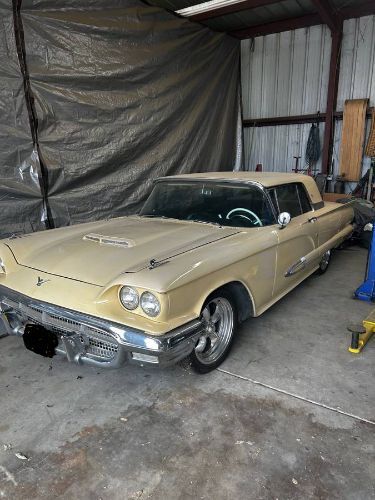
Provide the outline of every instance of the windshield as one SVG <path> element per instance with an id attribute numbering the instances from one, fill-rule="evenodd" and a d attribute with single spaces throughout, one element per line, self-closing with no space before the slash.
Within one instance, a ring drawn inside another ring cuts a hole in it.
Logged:
<path id="1" fill-rule="evenodd" d="M 239 185 L 220 182 L 207 181 L 203 182 L 175 181 L 162 181 L 156 183 L 153 190 L 140 213 L 141 216 L 169 218 L 183 220 L 218 224 L 223 226 L 242 227 L 259 227 L 276 223 L 273 214 L 267 199 L 261 189 L 252 185 Z"/>

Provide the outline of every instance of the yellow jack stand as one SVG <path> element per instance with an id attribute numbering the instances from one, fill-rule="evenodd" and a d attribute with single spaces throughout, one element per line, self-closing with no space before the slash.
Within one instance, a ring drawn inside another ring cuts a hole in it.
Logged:
<path id="1" fill-rule="evenodd" d="M 375 331 L 375 308 L 369 315 L 362 323 L 363 326 L 352 325 L 347 328 L 352 334 L 351 346 L 348 349 L 348 351 L 355 354 L 359 354 L 373 335 Z"/>

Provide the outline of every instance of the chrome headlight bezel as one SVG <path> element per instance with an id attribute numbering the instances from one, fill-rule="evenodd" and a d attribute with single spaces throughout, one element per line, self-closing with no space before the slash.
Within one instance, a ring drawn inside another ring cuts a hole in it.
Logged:
<path id="1" fill-rule="evenodd" d="M 140 306 L 143 312 L 148 316 L 154 318 L 160 314 L 161 310 L 161 305 L 159 299 L 152 292 L 146 291 L 141 294 L 140 300 Z"/>
<path id="2" fill-rule="evenodd" d="M 126 285 L 121 287 L 118 294 L 120 302 L 125 309 L 129 311 L 133 311 L 138 308 L 140 301 L 140 299 L 139 292 L 134 288 Z M 126 292 L 128 295 L 133 295 L 134 300 L 132 304 L 132 301 L 126 300 Z"/>

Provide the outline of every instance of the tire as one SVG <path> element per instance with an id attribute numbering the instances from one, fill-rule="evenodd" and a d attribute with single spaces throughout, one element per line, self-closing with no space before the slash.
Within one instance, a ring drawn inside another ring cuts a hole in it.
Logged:
<path id="1" fill-rule="evenodd" d="M 315 272 L 319 275 L 323 275 L 327 270 L 329 266 L 331 260 L 332 252 L 333 251 L 329 250 L 328 251 L 324 253 L 322 258 L 319 264 L 319 267 L 317 271 Z"/>
<path id="2" fill-rule="evenodd" d="M 185 361 L 185 366 L 189 364 L 195 372 L 202 374 L 207 373 L 215 369 L 222 363 L 229 353 L 233 343 L 233 339 L 236 331 L 238 322 L 236 306 L 230 293 L 224 289 L 221 289 L 211 295 L 206 301 L 202 309 L 201 317 L 206 324 L 206 328 L 197 343 L 193 351 Z"/>

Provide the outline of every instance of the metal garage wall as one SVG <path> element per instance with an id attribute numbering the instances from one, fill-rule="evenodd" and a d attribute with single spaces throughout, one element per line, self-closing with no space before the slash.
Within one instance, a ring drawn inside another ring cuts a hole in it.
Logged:
<path id="1" fill-rule="evenodd" d="M 348 20 L 344 24 L 344 34 L 342 48 L 342 54 L 340 72 L 340 79 L 339 83 L 337 109 L 343 110 L 345 99 L 370 98 L 370 106 L 375 106 L 375 16 L 369 16 L 361 18 Z"/>
<path id="2" fill-rule="evenodd" d="M 92 0 L 82 3 L 75 0 L 23 0 L 21 10 L 28 74 L 38 122 L 38 144 L 40 157 L 48 175 L 48 198 L 53 220 L 56 226 L 121 215 L 135 211 L 147 195 L 156 176 L 185 172 L 213 170 L 231 170 L 240 159 L 241 135 L 238 125 L 239 105 L 239 62 L 240 42 L 136 0 Z M 16 132 L 12 129 L 10 134 L 4 133 L 3 144 Z M 13 159 L 9 164 L 12 169 L 20 164 Z M 27 125 L 27 117 L 22 117 L 22 126 Z M 9 32 L 6 37 L 7 42 L 13 35 Z M 29 147 L 31 137 L 25 134 Z"/>
<path id="3" fill-rule="evenodd" d="M 241 41 L 243 113 L 244 118 L 261 118 L 314 113 L 325 110 L 327 91 L 331 36 L 328 28 L 324 26 L 318 26 L 308 29 L 303 29 Z M 246 168 L 252 170 L 257 163 L 263 163 L 265 171 L 290 171 L 294 165 L 293 156 L 302 156 L 301 164 L 304 164 L 304 155 L 307 139 L 311 124 L 289 126 L 244 128 L 244 148 Z M 324 130 L 324 124 L 320 124 L 321 135 Z"/>
<path id="4" fill-rule="evenodd" d="M 28 232 L 45 228 L 42 221 L 43 205 L 38 173 L 39 169 L 38 153 L 34 150 L 24 92 L 24 85 L 21 70 L 19 64 L 14 33 L 14 23 L 11 3 L 0 0 L 0 234 L 5 235 L 20 232 Z"/>
<path id="5" fill-rule="evenodd" d="M 343 110 L 345 99 L 370 98 L 369 106 L 375 106 L 375 16 L 369 16 L 361 18 L 345 21 L 339 84 L 337 110 Z M 342 128 L 342 121 L 337 121 L 335 129 L 333 156 L 335 160 L 335 165 L 338 166 L 340 161 L 340 152 Z M 362 167 L 362 174 L 366 172 L 369 167 L 371 162 L 369 157 L 364 157 Z M 370 129 L 370 120 L 367 120 L 366 129 L 366 135 L 368 136 Z"/>
<path id="6" fill-rule="evenodd" d="M 283 33 L 242 41 L 241 45 L 242 73 L 243 117 L 248 118 L 283 116 L 324 112 L 326 104 L 331 38 L 329 30 L 325 25 Z M 375 15 L 345 22 L 339 88 L 338 109 L 342 109 L 345 99 L 364 97 L 370 96 L 372 105 L 374 105 L 375 93 L 374 53 L 375 49 Z M 305 163 L 304 157 L 310 124 L 285 126 L 250 128 L 244 128 L 244 148 L 246 168 L 252 170 L 257 163 L 263 163 L 265 170 L 290 171 L 294 164 L 293 156 L 302 156 L 301 163 Z M 341 121 L 336 126 L 335 154 L 340 151 Z M 321 140 L 324 130 L 324 123 L 320 123 Z M 337 154 L 335 164 L 338 165 Z"/>

